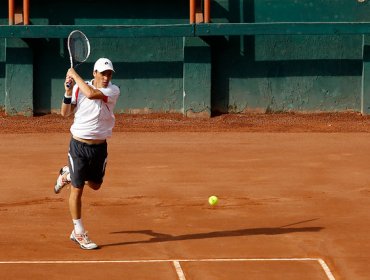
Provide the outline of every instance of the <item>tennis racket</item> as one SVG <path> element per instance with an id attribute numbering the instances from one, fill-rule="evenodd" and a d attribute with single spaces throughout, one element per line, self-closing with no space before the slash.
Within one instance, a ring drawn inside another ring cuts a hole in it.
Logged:
<path id="1" fill-rule="evenodd" d="M 88 39 L 84 33 L 78 30 L 74 30 L 69 34 L 67 42 L 68 51 L 69 51 L 70 60 L 71 68 L 75 68 L 81 64 L 86 61 L 90 54 L 90 44 Z M 71 83 L 67 83 L 66 85 L 69 89 L 71 87 Z"/>

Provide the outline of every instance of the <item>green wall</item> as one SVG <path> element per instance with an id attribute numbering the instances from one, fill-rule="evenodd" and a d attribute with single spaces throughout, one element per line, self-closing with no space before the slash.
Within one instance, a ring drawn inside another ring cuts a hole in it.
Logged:
<path id="1" fill-rule="evenodd" d="M 258 111 L 262 112 L 293 111 L 339 111 L 348 110 L 361 111 L 363 60 L 363 35 L 332 35 L 267 35 L 210 37 L 206 39 L 175 37 L 115 38 L 90 38 L 92 52 L 87 62 L 77 68 L 84 78 L 89 79 L 94 61 L 101 56 L 112 58 L 116 69 L 114 82 L 120 86 L 122 94 L 116 108 L 117 112 L 187 112 L 203 115 L 232 112 Z M 188 24 L 189 9 L 187 0 L 136 1 L 119 1 L 105 0 L 103 9 L 100 1 L 89 0 L 81 1 L 54 1 L 32 0 L 31 5 L 31 24 L 36 25 L 93 25 Z M 298 22 L 357 22 L 370 21 L 370 4 L 366 2 L 335 0 L 311 0 L 307 1 L 275 0 L 213 0 L 211 4 L 211 15 L 213 23 Z M 68 53 L 65 46 L 66 40 L 55 38 L 31 38 L 19 43 L 20 53 L 27 57 L 23 60 L 25 69 L 17 86 L 29 89 L 28 75 L 33 74 L 32 94 L 32 109 L 34 113 L 58 112 L 63 92 L 63 84 L 65 73 L 69 66 Z M 7 77 L 6 39 L 0 37 L 0 106 L 6 106 L 5 92 Z M 0 24 L 7 24 L 7 2 L 1 1 L 0 6 Z M 22 107 L 14 110 L 24 114 Z M 33 61 L 33 68 L 29 69 L 29 62 Z M 23 94 L 30 95 L 26 89 Z"/>
<path id="2" fill-rule="evenodd" d="M 257 35 L 255 36 L 235 36 L 231 38 L 229 47 L 218 52 L 214 56 L 212 90 L 213 97 L 212 106 L 213 110 L 224 112 L 228 111 L 239 112 L 251 110 L 266 111 L 330 111 L 355 110 L 360 111 L 360 102 L 362 70 L 362 35 L 270 35 Z M 307 1 L 275 0 L 241 1 L 220 1 L 212 7 L 213 11 L 212 16 L 214 22 L 225 22 L 225 18 L 230 22 L 344 22 L 349 21 L 358 22 L 370 20 L 370 9 L 368 3 L 361 4 L 356 1 L 345 1 L 341 0 L 333 1 L 313 0 Z"/>
<path id="3" fill-rule="evenodd" d="M 0 38 L 0 80 L 0 108 L 3 108 L 5 104 L 5 51 L 4 53 L 5 47 L 5 39 Z"/>
<path id="4" fill-rule="evenodd" d="M 5 105 L 5 38 L 0 38 L 0 109 L 3 109 Z M 7 23 L 7 6 L 6 9 L 3 7 L 3 3 L 1 4 L 0 5 L 0 25 L 3 25 Z"/>
<path id="5" fill-rule="evenodd" d="M 116 108 L 117 112 L 166 111 L 179 111 L 182 107 L 182 75 L 183 53 L 182 38 L 119 38 L 121 39 L 107 38 L 102 39 L 90 38 L 91 48 L 91 54 L 87 62 L 78 68 L 85 79 L 91 79 L 93 63 L 100 57 L 109 57 L 114 63 L 115 69 L 114 82 L 120 86 L 122 94 Z M 43 16 L 48 15 L 48 24 L 76 24 L 80 25 L 99 24 L 109 25 L 118 24 L 156 24 L 186 22 L 186 1 L 161 1 L 157 4 L 152 1 L 141 1 L 137 3 L 130 1 L 123 3 L 116 1 L 104 1 L 104 9 L 99 1 L 66 1 L 55 3 L 34 0 L 32 4 L 31 15 L 32 22 L 37 20 L 45 21 Z M 68 53 L 65 47 L 65 39 L 52 39 L 50 40 L 36 40 L 37 44 L 41 44 L 37 56 L 38 64 L 35 71 L 35 85 L 37 98 L 35 98 L 35 110 L 42 112 L 59 109 L 63 88 L 63 82 L 66 70 L 69 66 Z M 66 7 L 72 7 L 79 12 L 66 14 Z M 45 9 L 39 8 L 45 4 Z"/>

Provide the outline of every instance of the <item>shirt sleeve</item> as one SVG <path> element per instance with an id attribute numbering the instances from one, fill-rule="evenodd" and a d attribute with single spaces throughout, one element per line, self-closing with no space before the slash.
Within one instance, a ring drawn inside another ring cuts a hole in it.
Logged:
<path id="1" fill-rule="evenodd" d="M 99 88 L 99 92 L 100 90 L 105 96 L 110 97 L 118 96 L 120 94 L 120 90 L 119 87 L 113 84 L 110 85 L 106 88 Z"/>
<path id="2" fill-rule="evenodd" d="M 78 95 L 79 91 L 79 86 L 78 88 L 77 84 L 75 84 L 72 91 L 72 98 L 71 103 L 73 104 L 77 104 Z"/>

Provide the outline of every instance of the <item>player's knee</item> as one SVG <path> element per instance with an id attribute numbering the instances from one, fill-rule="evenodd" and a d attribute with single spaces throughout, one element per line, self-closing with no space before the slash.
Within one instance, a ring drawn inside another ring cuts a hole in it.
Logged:
<path id="1" fill-rule="evenodd" d="M 99 190 L 102 184 L 100 183 L 88 182 L 89 187 L 94 190 Z"/>
<path id="2" fill-rule="evenodd" d="M 80 199 L 82 197 L 83 189 L 84 188 L 77 188 L 72 186 L 70 196 L 70 198 L 76 199 Z"/>

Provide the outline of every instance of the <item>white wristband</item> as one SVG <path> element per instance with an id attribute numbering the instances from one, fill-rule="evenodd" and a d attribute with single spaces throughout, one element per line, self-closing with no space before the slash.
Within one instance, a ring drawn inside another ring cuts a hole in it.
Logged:
<path id="1" fill-rule="evenodd" d="M 64 97 L 67 98 L 72 98 L 72 96 L 68 96 L 65 92 Z"/>

